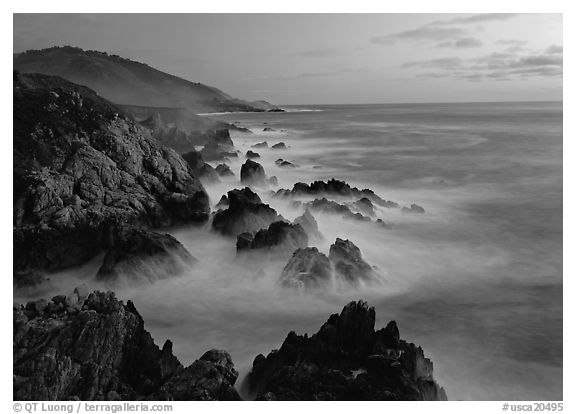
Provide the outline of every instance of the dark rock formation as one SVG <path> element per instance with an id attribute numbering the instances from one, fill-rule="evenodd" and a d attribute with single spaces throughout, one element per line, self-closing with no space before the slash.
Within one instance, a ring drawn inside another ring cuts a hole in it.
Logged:
<path id="1" fill-rule="evenodd" d="M 172 343 L 168 340 L 160 350 L 144 327 L 144 322 L 131 301 L 124 305 L 122 301 L 118 301 L 113 293 L 94 292 L 89 294 L 83 289 L 76 289 L 73 294 L 54 297 L 51 301 L 42 300 L 28 303 L 25 307 L 15 305 L 13 311 L 13 399 L 18 400 L 146 400 L 216 400 L 220 399 L 235 400 L 240 399 L 234 388 L 237 375 L 227 352 L 212 350 L 203 355 L 200 359 L 184 369 L 172 352 Z"/>
<path id="2" fill-rule="evenodd" d="M 210 201 L 199 180 L 194 177 L 187 163 L 173 150 L 162 146 L 142 127 L 129 120 L 118 108 L 101 98 L 88 88 L 70 83 L 60 78 L 41 75 L 25 75 L 14 73 L 14 134 L 13 138 L 14 180 L 13 218 L 14 222 L 14 268 L 16 273 L 37 269 L 53 271 L 80 264 L 93 257 L 107 247 L 105 235 L 110 227 L 118 223 L 152 227 L 159 227 L 189 222 L 207 221 Z"/>
<path id="3" fill-rule="evenodd" d="M 234 151 L 234 146 L 229 143 L 232 142 L 229 136 L 227 137 L 229 141 L 224 138 L 221 143 L 217 140 L 211 140 L 204 146 L 200 152 L 202 156 L 205 161 L 214 161 L 223 160 L 227 158 L 234 158 L 238 157 L 238 153 Z"/>
<path id="4" fill-rule="evenodd" d="M 253 148 L 268 148 L 268 144 L 265 140 L 264 142 L 257 143 L 251 146 Z"/>
<path id="5" fill-rule="evenodd" d="M 316 212 L 320 212 L 332 214 L 337 214 L 347 219 L 362 221 L 371 221 L 370 217 L 366 217 L 359 213 L 352 212 L 350 208 L 346 205 L 337 203 L 337 202 L 323 198 L 319 199 L 316 199 L 310 202 L 304 204 L 305 207 L 311 210 Z"/>
<path id="6" fill-rule="evenodd" d="M 411 213 L 421 214 L 425 213 L 425 209 L 422 207 L 416 204 L 411 204 L 410 208 L 404 207 L 402 208 L 402 212 Z"/>
<path id="7" fill-rule="evenodd" d="M 234 177 L 234 174 L 230 168 L 227 164 L 218 164 L 215 169 L 216 173 L 221 177 Z"/>
<path id="8" fill-rule="evenodd" d="M 246 153 L 246 158 L 252 159 L 256 158 L 260 158 L 260 155 L 257 153 L 250 150 L 249 149 Z"/>
<path id="9" fill-rule="evenodd" d="M 259 400 L 446 400 L 446 393 L 433 379 L 433 363 L 424 356 L 422 348 L 400 339 L 398 329 L 393 320 L 385 328 L 375 331 L 375 310 L 362 301 L 347 304 L 340 314 L 333 314 L 317 333 L 309 337 L 290 332 L 279 350 L 271 352 L 267 357 L 261 354 L 255 358 L 252 371 L 247 378 L 248 386 Z"/>
<path id="10" fill-rule="evenodd" d="M 268 127 L 266 127 L 264 128 L 263 129 L 264 132 L 268 132 L 277 131 L 274 128 Z"/>
<path id="11" fill-rule="evenodd" d="M 294 168 L 297 166 L 289 161 L 283 160 L 279 163 L 277 163 L 278 166 L 282 168 Z"/>
<path id="12" fill-rule="evenodd" d="M 215 213 L 212 225 L 213 229 L 227 235 L 235 237 L 244 232 L 254 233 L 261 229 L 266 228 L 275 221 L 283 220 L 272 207 L 266 204 L 263 204 L 258 195 L 248 188 L 245 188 L 240 190 L 236 189 L 228 192 L 228 199 L 229 207 L 225 210 L 221 210 Z"/>
<path id="13" fill-rule="evenodd" d="M 296 250 L 284 268 L 280 280 L 280 285 L 285 287 L 292 288 L 299 290 L 306 290 L 315 289 L 328 286 L 332 281 L 332 275 L 331 264 L 328 258 L 315 247 L 307 247 Z"/>
<path id="14" fill-rule="evenodd" d="M 182 155 L 182 157 L 188 164 L 191 170 L 193 175 L 199 178 L 204 184 L 208 184 L 217 183 L 220 181 L 218 175 L 213 167 L 209 164 L 205 163 L 200 152 L 194 150 L 189 152 Z"/>
<path id="15" fill-rule="evenodd" d="M 188 265 L 193 265 L 197 261 L 175 238 L 167 234 L 161 234 L 139 229 L 114 229 L 115 233 L 111 237 L 110 245 L 114 246 L 106 254 L 97 275 L 98 279 L 110 280 L 118 277 L 135 279 L 144 277 L 153 281 L 164 275 L 177 275 Z M 154 273 L 161 268 L 162 274 Z"/>
<path id="16" fill-rule="evenodd" d="M 266 178 L 265 171 L 262 165 L 249 159 L 242 165 L 240 174 L 241 178 L 241 182 L 244 184 L 262 186 L 266 185 Z"/>
<path id="17" fill-rule="evenodd" d="M 307 208 L 304 213 L 300 216 L 294 219 L 294 224 L 299 224 L 304 230 L 308 236 L 310 240 L 318 241 L 322 241 L 324 239 L 322 235 L 319 230 L 317 221 Z"/>
<path id="18" fill-rule="evenodd" d="M 382 207 L 393 208 L 399 208 L 398 204 L 394 202 L 385 200 L 378 196 L 371 189 L 365 189 L 361 190 L 355 187 L 352 187 L 344 181 L 333 179 L 326 181 L 316 181 L 308 185 L 300 182 L 295 184 L 291 190 L 281 189 L 276 192 L 276 196 L 280 196 L 284 197 L 291 196 L 315 196 L 319 195 L 332 196 L 360 199 L 367 198 L 373 203 Z"/>
<path id="19" fill-rule="evenodd" d="M 277 221 L 269 225 L 268 229 L 261 229 L 251 238 L 245 233 L 240 234 L 237 239 L 237 248 L 238 252 L 243 252 L 257 250 L 265 250 L 275 257 L 289 257 L 297 249 L 308 246 L 308 237 L 306 233 L 299 224 L 293 224 L 283 221 Z"/>
<path id="20" fill-rule="evenodd" d="M 227 195 L 222 195 L 222 196 L 219 201 L 216 205 L 215 207 L 218 209 L 227 208 L 229 205 L 229 203 Z"/>
<path id="21" fill-rule="evenodd" d="M 334 244 L 331 245 L 328 258 L 333 262 L 336 276 L 350 284 L 355 285 L 361 281 L 366 282 L 374 282 L 380 280 L 371 265 L 364 261 L 359 248 L 350 241 L 337 238 Z"/>
<path id="22" fill-rule="evenodd" d="M 281 142 L 278 143 L 271 146 L 271 149 L 280 150 L 288 149 L 285 143 Z"/>

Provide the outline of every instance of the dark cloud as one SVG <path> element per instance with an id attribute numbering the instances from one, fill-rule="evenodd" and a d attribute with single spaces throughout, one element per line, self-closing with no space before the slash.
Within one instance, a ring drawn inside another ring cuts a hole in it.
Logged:
<path id="1" fill-rule="evenodd" d="M 462 60 L 457 57 L 448 57 L 444 58 L 434 59 L 422 61 L 407 62 L 402 65 L 403 68 L 439 68 L 448 70 L 451 69 L 460 68 L 462 65 Z"/>
<path id="2" fill-rule="evenodd" d="M 433 22 L 428 25 L 453 25 L 470 24 L 487 23 L 485 22 L 502 21 L 507 20 L 519 16 L 517 14 L 490 13 L 492 14 L 476 14 L 471 16 L 461 17 L 457 17 L 452 19 Z"/>
<path id="3" fill-rule="evenodd" d="M 453 40 L 456 38 L 466 35 L 468 32 L 460 28 L 454 28 L 430 27 L 426 26 L 417 29 L 405 31 L 383 36 L 379 36 L 371 38 L 370 41 L 375 44 L 388 45 L 403 41 L 432 41 Z"/>
<path id="4" fill-rule="evenodd" d="M 483 45 L 482 41 L 476 38 L 470 37 L 464 37 L 453 41 L 443 42 L 438 44 L 437 47 L 444 48 L 462 49 L 467 48 L 473 48 L 480 47 Z"/>

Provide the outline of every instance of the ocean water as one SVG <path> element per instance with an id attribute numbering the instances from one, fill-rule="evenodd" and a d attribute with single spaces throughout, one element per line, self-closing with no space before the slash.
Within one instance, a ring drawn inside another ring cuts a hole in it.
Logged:
<path id="1" fill-rule="evenodd" d="M 93 279 L 101 257 L 83 266 L 51 277 L 51 284 L 33 292 L 14 292 L 17 301 L 70 290 L 74 283 L 85 283 L 94 288 L 113 288 L 121 299 L 132 299 L 158 345 L 168 338 L 174 341 L 174 352 L 186 366 L 213 347 L 229 350 L 242 377 L 248 372 L 255 356 L 278 348 L 289 331 L 314 334 L 325 320 L 351 300 L 364 299 L 376 308 L 377 329 L 396 319 L 402 338 L 421 345 L 434 364 L 435 379 L 446 389 L 449 400 L 561 400 L 562 396 L 562 103 L 486 103 L 478 104 L 343 105 L 292 107 L 285 113 L 240 113 L 211 116 L 251 128 L 255 134 L 231 133 L 237 147 L 244 152 L 257 142 L 286 142 L 288 150 L 256 149 L 268 175 L 277 175 L 280 186 L 258 191 L 262 198 L 290 220 L 301 214 L 286 202 L 271 198 L 267 191 L 291 187 L 295 182 L 337 178 L 360 188 L 371 188 L 383 198 L 408 206 L 413 202 L 426 208 L 424 215 L 402 213 L 397 209 L 378 209 L 377 214 L 389 227 L 343 220 L 329 215 L 316 215 L 325 240 L 315 245 L 326 254 L 336 237 L 349 239 L 359 246 L 365 259 L 377 268 L 386 281 L 380 286 L 355 289 L 341 287 L 319 293 L 302 294 L 281 289 L 276 285 L 284 262 L 267 260 L 245 261 L 235 257 L 235 241 L 210 232 L 209 226 L 179 228 L 170 230 L 200 262 L 180 276 L 168 275 L 156 266 L 157 280 L 103 287 Z M 228 189 L 238 188 L 241 159 L 230 162 L 237 177 L 206 188 L 214 205 Z M 279 157 L 299 165 L 296 169 L 281 169 L 273 163 Z"/>

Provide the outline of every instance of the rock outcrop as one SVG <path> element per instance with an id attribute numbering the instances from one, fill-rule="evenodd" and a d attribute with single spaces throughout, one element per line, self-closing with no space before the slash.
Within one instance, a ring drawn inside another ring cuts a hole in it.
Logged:
<path id="1" fill-rule="evenodd" d="M 146 278 L 152 282 L 163 277 L 177 275 L 183 271 L 186 267 L 194 264 L 196 260 L 175 238 L 167 234 L 162 234 L 134 228 L 118 230 L 116 227 L 109 243 L 111 247 L 106 253 L 102 264 L 96 276 L 100 280 L 114 280 L 118 278 L 127 279 L 135 279 Z"/>
<path id="2" fill-rule="evenodd" d="M 269 225 L 268 229 L 262 229 L 255 233 L 251 239 L 247 233 L 240 234 L 237 239 L 237 252 L 264 251 L 274 257 L 289 257 L 297 249 L 306 247 L 308 244 L 308 236 L 302 227 L 298 224 L 293 224 L 283 221 L 277 221 Z"/>
<path id="3" fill-rule="evenodd" d="M 216 173 L 221 177 L 234 177 L 234 174 L 230 168 L 227 164 L 218 164 L 215 169 Z"/>
<path id="4" fill-rule="evenodd" d="M 264 142 L 257 143 L 251 146 L 253 148 L 268 148 L 268 143 L 266 141 L 262 141 Z"/>
<path id="5" fill-rule="evenodd" d="M 242 183 L 247 185 L 266 186 L 266 176 L 265 171 L 262 165 L 249 159 L 242 165 L 240 174 Z"/>
<path id="6" fill-rule="evenodd" d="M 260 154 L 257 153 L 250 150 L 248 150 L 245 155 L 246 155 L 246 158 L 251 159 L 260 158 Z"/>
<path id="7" fill-rule="evenodd" d="M 433 363 L 423 355 L 423 349 L 401 339 L 396 323 L 392 320 L 385 328 L 375 331 L 375 310 L 362 301 L 347 304 L 340 314 L 333 314 L 317 333 L 309 337 L 290 332 L 279 350 L 271 352 L 267 357 L 261 354 L 255 358 L 252 370 L 247 379 L 247 384 L 258 400 L 446 400 L 446 393 L 433 379 Z"/>
<path id="8" fill-rule="evenodd" d="M 30 302 L 25 306 L 13 305 L 13 399 L 18 400 L 189 400 L 236 400 L 240 399 L 233 386 L 238 375 L 229 356 L 225 351 L 212 350 L 188 367 L 184 368 L 172 352 L 172 344 L 168 339 L 161 350 L 154 342 L 150 334 L 145 330 L 142 318 L 131 301 L 126 304 L 116 299 L 113 292 L 94 292 L 89 294 L 81 289 L 76 289 L 74 294 L 57 296 L 50 301 L 42 300 Z"/>
<path id="9" fill-rule="evenodd" d="M 326 181 L 317 181 L 307 184 L 300 182 L 295 184 L 291 190 L 283 189 L 277 191 L 276 196 L 286 197 L 290 196 L 294 197 L 301 196 L 332 196 L 357 199 L 366 198 L 378 206 L 389 208 L 399 208 L 398 204 L 394 202 L 385 200 L 369 189 L 360 189 L 351 186 L 344 181 L 333 179 Z"/>
<path id="10" fill-rule="evenodd" d="M 337 238 L 334 244 L 331 245 L 328 258 L 333 262 L 336 276 L 350 284 L 355 285 L 361 281 L 366 282 L 374 282 L 380 280 L 372 267 L 362 257 L 360 249 L 353 243 L 349 240 L 344 240 Z"/>
<path id="11" fill-rule="evenodd" d="M 269 225 L 276 221 L 283 220 L 272 207 L 266 204 L 262 203 L 260 197 L 249 188 L 231 190 L 227 194 L 228 204 L 228 208 L 215 213 L 212 224 L 213 229 L 225 235 L 236 237 L 242 233 L 254 233 L 261 229 L 268 228 Z"/>
<path id="12" fill-rule="evenodd" d="M 411 213 L 421 214 L 425 213 L 425 209 L 422 207 L 416 204 L 411 204 L 410 208 L 404 207 L 402 208 L 402 212 Z"/>
<path id="13" fill-rule="evenodd" d="M 308 247 L 297 249 L 283 269 L 279 282 L 281 286 L 298 290 L 310 290 L 328 287 L 332 282 L 332 272 L 330 260 L 315 247 Z"/>
<path id="14" fill-rule="evenodd" d="M 118 223 L 156 228 L 181 223 L 206 221 L 210 210 L 208 197 L 200 181 L 194 177 L 187 163 L 172 149 L 164 147 L 151 137 L 148 130 L 134 123 L 116 107 L 85 87 L 73 84 L 57 77 L 33 74 L 25 75 L 14 72 L 14 134 L 13 138 L 14 180 L 13 218 L 14 224 L 14 264 L 15 276 L 36 269 L 53 271 L 80 264 L 93 257 L 107 247 L 105 237 L 107 230 Z"/>
<path id="15" fill-rule="evenodd" d="M 323 197 L 303 204 L 306 208 L 316 212 L 319 212 L 339 215 L 344 218 L 347 219 L 362 221 L 371 221 L 370 217 L 365 216 L 360 213 L 355 213 L 351 210 L 349 206 L 328 199 Z"/>
<path id="16" fill-rule="evenodd" d="M 200 152 L 193 150 L 182 155 L 182 157 L 188 164 L 190 168 L 193 175 L 201 180 L 205 184 L 211 184 L 220 182 L 219 176 L 213 167 L 209 164 L 205 163 Z"/>
<path id="17" fill-rule="evenodd" d="M 287 149 L 287 147 L 285 143 L 281 142 L 278 143 L 271 146 L 271 149 L 278 150 L 282 150 Z"/>

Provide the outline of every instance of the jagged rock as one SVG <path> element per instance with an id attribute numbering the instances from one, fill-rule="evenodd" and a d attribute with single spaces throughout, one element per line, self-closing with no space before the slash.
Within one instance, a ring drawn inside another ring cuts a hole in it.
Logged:
<path id="1" fill-rule="evenodd" d="M 242 165 L 240 174 L 241 178 L 241 182 L 244 184 L 264 186 L 266 183 L 266 178 L 265 171 L 262 165 L 249 159 Z"/>
<path id="2" fill-rule="evenodd" d="M 328 258 L 333 262 L 336 275 L 348 283 L 355 285 L 361 281 L 366 282 L 374 282 L 379 280 L 373 268 L 363 259 L 359 248 L 350 241 L 337 238 L 334 244 L 331 245 Z"/>
<path id="3" fill-rule="evenodd" d="M 269 225 L 268 229 L 260 229 L 247 244 L 249 237 L 246 233 L 240 234 L 237 239 L 237 252 L 265 249 L 274 256 L 289 257 L 296 249 L 308 246 L 308 237 L 306 233 L 299 224 L 293 224 L 283 221 L 277 221 Z"/>
<path id="4" fill-rule="evenodd" d="M 343 218 L 361 221 L 372 221 L 369 217 L 364 216 L 361 214 L 352 212 L 350 208 L 346 205 L 337 203 L 337 202 L 323 198 L 319 199 L 316 199 L 310 202 L 304 204 L 305 207 L 313 211 L 341 215 Z"/>
<path id="5" fill-rule="evenodd" d="M 433 363 L 425 357 L 421 348 L 400 339 L 396 323 L 391 321 L 387 327 L 375 332 L 375 310 L 362 301 L 347 304 L 340 314 L 333 314 L 317 333 L 309 337 L 290 332 L 279 350 L 272 352 L 266 357 L 261 354 L 255 358 L 252 370 L 247 379 L 249 389 L 256 394 L 258 400 L 446 400 L 446 393 L 433 379 Z"/>
<path id="6" fill-rule="evenodd" d="M 144 327 L 144 323 L 131 300 L 126 305 L 117 300 L 113 292 L 94 292 L 85 297 L 81 297 L 76 309 L 63 307 L 61 302 L 49 301 L 43 311 L 27 310 L 20 306 L 13 307 L 13 396 L 15 400 L 153 400 L 196 399 L 200 400 L 239 399 L 233 387 L 237 374 L 228 354 L 223 351 L 209 351 L 185 370 L 172 352 L 172 343 L 167 340 L 161 351 Z"/>
<path id="7" fill-rule="evenodd" d="M 253 148 L 268 148 L 268 144 L 265 140 L 264 142 L 257 143 L 251 146 Z"/>
<path id="8" fill-rule="evenodd" d="M 317 221 L 307 208 L 304 213 L 300 216 L 294 219 L 294 224 L 299 224 L 304 230 L 308 236 L 310 240 L 321 241 L 324 239 L 322 235 L 319 230 Z"/>
<path id="9" fill-rule="evenodd" d="M 224 145 L 216 142 L 217 141 L 209 141 L 202 149 L 200 152 L 202 156 L 205 161 L 213 161 L 224 160 L 227 158 L 234 158 L 238 157 L 238 153 L 234 151 L 234 149 L 228 145 Z"/>
<path id="10" fill-rule="evenodd" d="M 266 204 L 262 203 L 258 195 L 248 188 L 245 188 L 240 190 L 236 189 L 228 192 L 228 197 L 229 207 L 225 210 L 218 211 L 214 216 L 212 225 L 213 229 L 227 235 L 235 237 L 244 232 L 254 233 L 261 229 L 266 228 L 274 222 L 282 219 L 273 208 Z"/>
<path id="11" fill-rule="evenodd" d="M 111 243 L 112 247 L 106 254 L 96 277 L 102 280 L 112 280 L 120 277 L 133 279 L 145 277 L 151 281 L 168 276 L 176 275 L 190 265 L 194 264 L 196 260 L 184 247 L 180 242 L 170 235 L 157 233 L 144 230 L 131 228 L 118 230 L 110 237 L 114 238 Z M 163 273 L 156 273 L 159 268 Z"/>
<path id="12" fill-rule="evenodd" d="M 229 203 L 227 195 L 222 195 L 222 196 L 219 201 L 216 205 L 215 207 L 218 209 L 228 208 Z"/>
<path id="13" fill-rule="evenodd" d="M 249 149 L 246 153 L 246 158 L 252 159 L 256 158 L 260 158 L 260 155 L 257 153 L 250 150 Z"/>
<path id="14" fill-rule="evenodd" d="M 100 97 L 88 88 L 70 83 L 61 78 L 35 74 L 24 75 L 16 73 L 14 77 L 14 133 L 13 137 L 14 167 L 13 229 L 15 275 L 42 270 L 53 271 L 81 264 L 97 255 L 105 246 L 105 232 L 111 223 L 124 223 L 155 228 L 183 223 L 207 220 L 210 209 L 208 197 L 200 181 L 193 176 L 187 163 L 173 150 L 162 146 L 150 135 L 148 130 L 134 123 L 118 108 Z"/>
<path id="15" fill-rule="evenodd" d="M 271 146 L 271 149 L 280 150 L 288 149 L 285 143 L 281 142 L 278 143 Z"/>
<path id="16" fill-rule="evenodd" d="M 316 181 L 308 185 L 301 182 L 295 184 L 291 190 L 283 189 L 277 191 L 275 195 L 280 197 L 297 196 L 314 196 L 318 195 L 333 196 L 361 199 L 365 197 L 373 203 L 382 207 L 391 208 L 399 208 L 398 204 L 394 202 L 385 200 L 369 189 L 365 189 L 361 190 L 355 187 L 352 187 L 344 181 L 333 179 L 326 181 Z"/>
<path id="17" fill-rule="evenodd" d="M 218 164 L 215 169 L 216 173 L 221 177 L 234 177 L 234 174 L 230 168 L 227 164 Z"/>
<path id="18" fill-rule="evenodd" d="M 425 209 L 422 207 L 416 204 L 411 204 L 410 208 L 404 207 L 402 208 L 402 212 L 411 213 L 421 214 L 425 213 Z"/>
<path id="19" fill-rule="evenodd" d="M 315 247 L 307 247 L 305 248 L 297 249 L 283 269 L 280 281 L 281 286 L 303 290 L 315 289 L 328 286 L 332 280 L 332 275 L 331 264 L 328 258 Z"/>

